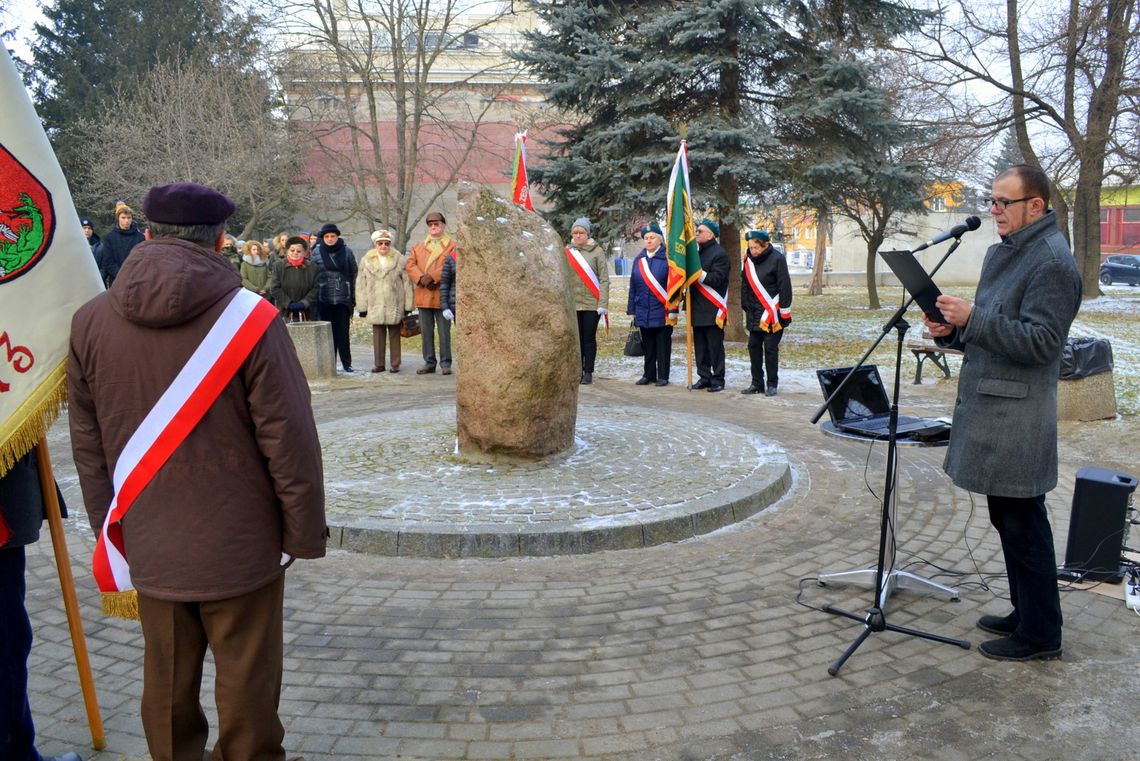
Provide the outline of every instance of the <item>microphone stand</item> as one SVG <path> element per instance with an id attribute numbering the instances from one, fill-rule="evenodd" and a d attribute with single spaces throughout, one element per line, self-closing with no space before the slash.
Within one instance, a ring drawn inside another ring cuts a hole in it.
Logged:
<path id="1" fill-rule="evenodd" d="M 907 298 L 886 323 L 881 332 L 857 363 L 827 398 L 811 419 L 812 424 L 816 423 L 830 404 L 886 336 L 894 329 L 897 333 L 895 376 L 889 417 L 885 481 L 880 514 L 880 536 L 871 607 L 863 614 L 851 612 L 829 604 L 823 605 L 823 611 L 863 623 L 864 629 L 857 638 L 827 671 L 832 676 L 836 676 L 845 663 L 871 634 L 887 630 L 969 649 L 969 642 L 892 624 L 887 621 L 885 606 L 890 590 L 889 577 L 886 569 L 888 544 L 897 477 L 898 404 L 900 392 L 901 364 L 906 333 L 910 326 L 904 319 L 905 312 L 914 301 L 914 297 L 907 293 Z M 959 236 L 929 274 L 934 274 L 957 248 L 961 241 Z"/>

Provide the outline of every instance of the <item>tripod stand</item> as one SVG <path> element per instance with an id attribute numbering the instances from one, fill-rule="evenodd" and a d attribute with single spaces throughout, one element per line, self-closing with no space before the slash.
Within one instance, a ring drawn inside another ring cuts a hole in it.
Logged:
<path id="1" fill-rule="evenodd" d="M 894 383 L 889 416 L 885 483 L 880 514 L 880 530 L 877 563 L 874 570 L 873 601 L 865 613 L 861 614 L 845 610 L 829 604 L 822 606 L 825 612 L 864 623 L 864 630 L 828 670 L 830 676 L 836 676 L 845 663 L 872 633 L 891 631 L 953 645 L 966 649 L 970 648 L 969 642 L 892 624 L 887 621 L 885 606 L 887 597 L 902 572 L 893 569 L 888 573 L 886 567 L 897 476 L 898 416 L 901 370 L 905 335 L 910 326 L 903 317 L 914 298 L 910 295 L 884 326 L 882 332 L 848 375 L 828 397 L 812 419 L 813 423 L 817 422 L 834 397 L 838 396 L 854 374 L 891 330 L 897 331 Z M 955 591 L 908 573 L 900 586 L 906 586 L 906 581 L 918 581 L 927 586 L 956 595 Z M 956 238 L 954 243 L 930 273 L 936 272 L 957 247 L 961 240 Z M 855 571 L 848 574 L 865 575 L 872 571 Z"/>

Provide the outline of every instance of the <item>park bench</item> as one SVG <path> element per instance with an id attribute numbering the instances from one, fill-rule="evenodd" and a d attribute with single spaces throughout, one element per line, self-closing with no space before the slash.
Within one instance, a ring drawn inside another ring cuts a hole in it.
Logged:
<path id="1" fill-rule="evenodd" d="M 921 384 L 923 364 L 928 360 L 939 368 L 946 379 L 952 378 L 947 359 L 948 356 L 961 356 L 965 353 L 960 350 L 943 347 L 933 343 L 932 337 L 928 331 L 924 330 L 922 334 L 923 341 L 917 342 L 908 342 L 907 347 L 915 356 L 917 363 L 916 373 L 913 384 Z"/>

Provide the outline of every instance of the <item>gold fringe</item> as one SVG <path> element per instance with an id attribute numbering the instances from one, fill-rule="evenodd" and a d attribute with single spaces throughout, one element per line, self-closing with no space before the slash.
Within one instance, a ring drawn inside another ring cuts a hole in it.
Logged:
<path id="1" fill-rule="evenodd" d="M 9 421 L 1 421 L 0 434 L 5 434 L 0 443 L 0 477 L 4 476 L 20 458 L 27 454 L 44 436 L 60 415 L 66 403 L 66 360 L 63 360 L 48 376 L 11 417 Z M 11 421 L 19 421 L 10 432 L 4 433 Z"/>
<path id="2" fill-rule="evenodd" d="M 102 593 L 102 611 L 104 615 L 132 620 L 139 620 L 138 594 L 134 589 L 123 592 Z"/>

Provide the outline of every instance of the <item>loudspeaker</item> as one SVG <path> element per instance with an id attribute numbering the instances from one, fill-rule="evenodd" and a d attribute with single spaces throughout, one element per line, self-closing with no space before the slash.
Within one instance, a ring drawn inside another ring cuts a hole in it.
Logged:
<path id="1" fill-rule="evenodd" d="M 1059 575 L 1066 578 L 1078 577 L 1084 580 L 1118 583 L 1122 579 L 1121 562 L 1125 536 L 1128 524 L 1126 515 L 1131 496 L 1139 483 L 1135 477 L 1098 467 L 1084 467 L 1077 471 L 1064 566 Z"/>

